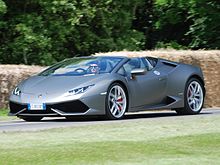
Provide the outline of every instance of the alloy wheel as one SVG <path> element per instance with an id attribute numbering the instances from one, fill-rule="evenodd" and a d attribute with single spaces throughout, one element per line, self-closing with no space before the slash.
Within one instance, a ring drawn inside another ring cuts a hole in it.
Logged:
<path id="1" fill-rule="evenodd" d="M 187 91 L 187 101 L 189 106 L 192 111 L 196 112 L 200 110 L 202 108 L 204 96 L 203 94 L 203 90 L 200 84 L 196 81 L 192 81 L 189 85 Z"/>
<path id="2" fill-rule="evenodd" d="M 127 100 L 126 95 L 124 90 L 121 86 L 117 85 L 116 85 L 112 86 L 112 87 L 109 92 L 108 99 L 108 108 L 111 114 L 114 118 L 121 118 L 124 114 L 126 110 L 127 104 Z"/>

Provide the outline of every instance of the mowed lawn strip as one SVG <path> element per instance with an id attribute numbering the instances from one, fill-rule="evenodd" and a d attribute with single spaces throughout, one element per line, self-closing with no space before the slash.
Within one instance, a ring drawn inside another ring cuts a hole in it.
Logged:
<path id="1" fill-rule="evenodd" d="M 10 165 L 11 164 L 20 164 L 24 165 L 35 164 L 95 164 L 220 164 L 220 115 L 198 115 L 196 116 L 162 117 L 154 118 L 126 120 L 87 126 L 82 126 L 67 128 L 62 128 L 32 132 L 4 132 L 0 133 L 0 164 Z"/>
<path id="2" fill-rule="evenodd" d="M 9 110 L 5 109 L 0 109 L 0 117 L 4 117 L 8 115 Z"/>

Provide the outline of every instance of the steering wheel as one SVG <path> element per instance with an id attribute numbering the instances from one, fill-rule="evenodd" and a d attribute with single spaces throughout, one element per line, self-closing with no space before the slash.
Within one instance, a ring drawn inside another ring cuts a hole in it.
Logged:
<path id="1" fill-rule="evenodd" d="M 83 73 L 87 72 L 86 71 L 86 70 L 82 68 L 78 68 L 74 70 L 74 72 Z"/>

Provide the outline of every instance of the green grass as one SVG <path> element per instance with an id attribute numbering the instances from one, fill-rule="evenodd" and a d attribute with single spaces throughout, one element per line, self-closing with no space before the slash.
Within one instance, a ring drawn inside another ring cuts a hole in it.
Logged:
<path id="1" fill-rule="evenodd" d="M 10 110 L 4 109 L 0 109 L 0 117 L 3 116 L 7 116 L 9 111 Z"/>
<path id="2" fill-rule="evenodd" d="M 16 117 L 12 116 L 8 116 L 8 114 L 9 110 L 7 109 L 0 109 L 0 121 L 11 120 L 13 120 L 18 119 Z"/>
<path id="3" fill-rule="evenodd" d="M 87 165 L 92 164 L 145 164 L 199 164 L 220 164 L 220 115 L 217 116 L 213 115 L 207 116 L 199 115 L 197 116 L 184 116 L 176 118 L 171 117 L 161 118 L 149 118 L 145 120 L 120 121 L 103 123 L 101 124 L 85 126 L 80 126 L 69 128 L 63 128 L 31 132 L 6 132 L 0 133 L 0 163 L 5 165 L 16 164 L 26 165 L 33 164 L 42 165 L 47 164 L 51 165 L 60 164 L 83 164 Z"/>

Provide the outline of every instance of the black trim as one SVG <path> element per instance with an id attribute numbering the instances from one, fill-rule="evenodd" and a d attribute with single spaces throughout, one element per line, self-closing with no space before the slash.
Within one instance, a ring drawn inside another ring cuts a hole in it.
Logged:
<path id="1" fill-rule="evenodd" d="M 50 110 L 50 108 L 54 109 L 59 110 L 65 113 L 84 113 L 89 110 L 89 107 L 85 105 L 85 104 L 78 100 L 73 101 L 60 103 L 57 104 L 47 105 L 47 109 L 49 108 Z"/>
<path id="2" fill-rule="evenodd" d="M 170 62 L 166 61 L 162 61 L 163 64 L 168 66 L 175 67 L 177 66 L 177 64 Z"/>
<path id="3" fill-rule="evenodd" d="M 52 110 L 50 109 L 55 109 L 63 112 L 64 113 L 84 113 L 89 110 L 89 107 L 83 103 L 79 100 L 75 100 L 73 101 L 65 102 L 61 103 L 51 104 L 46 104 L 46 110 L 28 110 L 28 108 L 27 104 L 21 104 L 13 102 L 9 102 L 10 109 L 10 113 L 13 114 L 15 114 L 24 109 L 26 109 L 19 114 L 17 115 L 28 114 L 52 114 L 56 113 Z"/>
<path id="4" fill-rule="evenodd" d="M 28 107 L 26 106 L 28 105 L 24 105 L 13 102 L 10 101 L 9 103 L 10 113 L 16 113 Z"/>
<path id="5" fill-rule="evenodd" d="M 45 110 L 27 110 L 23 111 L 18 115 L 27 114 L 46 114 L 44 115 L 49 114 L 55 114 L 55 112 L 51 111 L 53 110 L 47 109 Z"/>
<path id="6" fill-rule="evenodd" d="M 169 96 L 167 96 L 166 99 L 166 105 L 168 105 L 174 103 L 176 100 L 173 98 Z"/>

